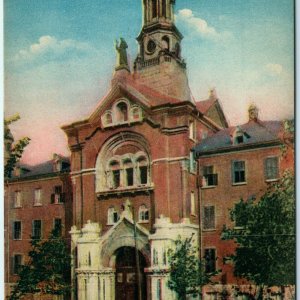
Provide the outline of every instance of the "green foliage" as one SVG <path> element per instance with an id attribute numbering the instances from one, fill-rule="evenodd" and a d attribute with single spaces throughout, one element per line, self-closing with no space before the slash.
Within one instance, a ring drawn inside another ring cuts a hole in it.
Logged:
<path id="1" fill-rule="evenodd" d="M 197 250 L 192 244 L 192 240 L 193 236 L 184 240 L 178 239 L 175 242 L 175 250 L 170 249 L 168 253 L 168 258 L 170 266 L 170 278 L 168 282 L 168 286 L 178 294 L 179 300 L 184 300 L 188 294 L 194 295 L 201 294 L 201 287 L 206 284 L 210 282 L 210 277 L 217 274 L 215 273 L 205 273 L 205 262 L 201 261 L 197 256 Z"/>
<path id="2" fill-rule="evenodd" d="M 28 264 L 22 267 L 19 274 L 19 280 L 10 298 L 12 300 L 20 299 L 21 296 L 28 294 L 42 294 L 65 295 L 69 293 L 71 289 L 70 282 L 70 267 L 71 269 L 69 251 L 66 246 L 65 242 L 60 235 L 60 230 L 57 228 L 51 232 L 49 239 L 44 241 L 32 238 L 31 243 L 32 249 L 29 253 L 29 260 Z"/>
<path id="3" fill-rule="evenodd" d="M 237 243 L 236 254 L 232 256 L 234 264 L 236 276 L 247 278 L 257 284 L 270 286 L 277 285 L 288 285 L 295 284 L 295 245 L 296 240 L 295 231 L 295 186 L 294 177 L 291 172 L 286 172 L 280 180 L 272 185 L 262 197 L 259 201 L 249 200 L 245 201 L 241 199 L 231 211 L 231 218 L 240 227 L 236 228 L 223 228 L 222 239 L 233 240 Z"/>
<path id="4" fill-rule="evenodd" d="M 13 138 L 10 130 L 8 125 L 20 119 L 19 115 L 16 115 L 12 117 L 4 120 L 4 143 L 9 141 L 12 142 L 7 145 L 4 145 L 10 149 L 6 149 L 9 153 L 9 157 L 5 163 L 4 170 L 4 177 L 6 178 L 10 178 L 14 169 L 16 165 L 19 161 L 24 151 L 25 147 L 29 144 L 31 138 L 25 137 L 17 141 L 12 147 L 11 144 L 13 142 Z"/>

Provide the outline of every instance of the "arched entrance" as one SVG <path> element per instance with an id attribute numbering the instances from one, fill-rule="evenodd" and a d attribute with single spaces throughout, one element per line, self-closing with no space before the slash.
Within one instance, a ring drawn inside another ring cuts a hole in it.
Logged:
<path id="1" fill-rule="evenodd" d="M 116 287 L 115 291 L 116 295 L 116 299 L 121 300 L 138 300 L 138 289 L 136 261 L 135 248 L 131 247 L 120 247 L 116 252 L 116 278 L 115 283 Z M 146 266 L 146 261 L 143 255 L 139 251 L 140 278 L 140 282 L 142 291 L 142 299 L 146 299 L 146 277 L 144 273 L 144 269 Z"/>

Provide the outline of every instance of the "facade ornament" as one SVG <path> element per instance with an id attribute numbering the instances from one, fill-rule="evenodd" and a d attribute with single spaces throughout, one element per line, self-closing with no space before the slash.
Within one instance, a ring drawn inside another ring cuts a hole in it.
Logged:
<path id="1" fill-rule="evenodd" d="M 123 210 L 121 214 L 121 218 L 126 218 L 132 220 L 133 220 L 133 216 L 131 208 L 132 207 L 131 203 L 129 199 L 128 198 L 122 206 L 122 210 Z"/>
<path id="2" fill-rule="evenodd" d="M 127 54 L 127 50 L 128 46 L 125 40 L 126 39 L 120 38 L 120 42 L 116 41 L 115 46 L 115 48 L 117 52 L 117 64 L 115 70 L 127 69 L 129 72 L 129 68 Z"/>

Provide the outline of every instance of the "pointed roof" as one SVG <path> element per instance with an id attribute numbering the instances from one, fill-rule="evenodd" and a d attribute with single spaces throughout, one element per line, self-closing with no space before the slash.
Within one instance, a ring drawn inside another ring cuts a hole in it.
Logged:
<path id="1" fill-rule="evenodd" d="M 222 107 L 219 101 L 215 88 L 211 88 L 209 92 L 209 98 L 205 100 L 195 102 L 197 109 L 204 115 L 209 118 L 220 126 L 224 128 L 228 127 L 228 123 Z"/>

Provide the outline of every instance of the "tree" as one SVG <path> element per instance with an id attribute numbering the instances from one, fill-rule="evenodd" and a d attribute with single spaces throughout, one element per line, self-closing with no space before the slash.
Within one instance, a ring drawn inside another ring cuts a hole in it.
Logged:
<path id="1" fill-rule="evenodd" d="M 170 266 L 170 278 L 168 282 L 168 286 L 178 294 L 179 300 L 185 300 L 189 294 L 194 295 L 201 295 L 202 287 L 206 284 L 210 283 L 210 277 L 216 275 L 218 272 L 210 273 L 205 273 L 205 262 L 201 261 L 197 256 L 197 249 L 192 244 L 193 235 L 192 237 L 182 240 L 179 237 L 175 242 L 175 250 L 170 249 L 168 253 L 168 258 Z"/>
<path id="2" fill-rule="evenodd" d="M 26 137 L 23 138 L 18 141 L 12 146 L 14 140 L 9 127 L 10 124 L 20 119 L 20 117 L 18 114 L 16 115 L 6 119 L 4 119 L 4 130 L 5 156 L 4 177 L 7 178 L 11 177 L 12 172 L 16 165 L 19 161 L 24 151 L 25 147 L 29 144 L 30 140 L 30 138 Z"/>
<path id="3" fill-rule="evenodd" d="M 272 185 L 262 197 L 259 201 L 241 199 L 230 212 L 231 218 L 239 227 L 231 228 L 227 228 L 224 226 L 222 238 L 228 240 L 234 240 L 237 245 L 235 253 L 232 257 L 234 264 L 234 272 L 236 276 L 245 278 L 260 286 L 274 286 L 295 285 L 295 245 L 296 240 L 295 231 L 295 183 L 293 173 L 287 170 L 281 179 Z"/>
<path id="4" fill-rule="evenodd" d="M 57 228 L 52 231 L 48 240 L 43 241 L 39 239 L 32 238 L 31 243 L 32 249 L 29 253 L 29 260 L 27 264 L 21 267 L 19 274 L 19 279 L 10 297 L 10 300 L 15 300 L 27 294 L 39 294 L 66 295 L 71 291 L 70 280 L 70 267 L 71 269 L 69 251 L 63 239 L 60 234 L 60 228 Z"/>

